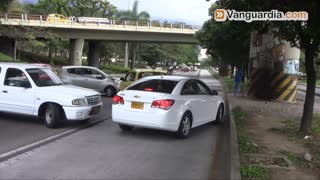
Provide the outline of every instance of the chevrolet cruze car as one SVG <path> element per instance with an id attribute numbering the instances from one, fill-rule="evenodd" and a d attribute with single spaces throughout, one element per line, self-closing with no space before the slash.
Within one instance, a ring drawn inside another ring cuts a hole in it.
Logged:
<path id="1" fill-rule="evenodd" d="M 211 91 L 206 84 L 199 80 L 181 76 L 149 76 L 141 79 L 135 82 L 125 89 L 113 97 L 112 114 L 112 121 L 118 123 L 121 129 L 126 131 L 131 130 L 135 127 L 142 127 L 170 131 L 175 132 L 178 137 L 184 138 L 188 136 L 191 129 L 200 125 L 210 122 L 222 122 L 224 118 L 225 103 L 215 90 Z"/>
<path id="2" fill-rule="evenodd" d="M 110 76 L 99 69 L 94 67 L 86 66 L 63 66 L 62 71 L 61 78 L 65 83 L 86 88 L 92 89 L 104 94 L 109 97 L 112 97 L 118 92 L 119 88 L 119 83 Z"/>

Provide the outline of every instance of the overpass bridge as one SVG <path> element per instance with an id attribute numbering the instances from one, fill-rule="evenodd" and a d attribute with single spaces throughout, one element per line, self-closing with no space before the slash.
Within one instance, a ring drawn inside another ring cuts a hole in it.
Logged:
<path id="1" fill-rule="evenodd" d="M 46 21 L 46 16 L 41 15 L 15 14 L 7 14 L 3 15 L 0 15 L 0 24 L 7 26 L 21 26 L 39 28 L 50 28 L 54 34 L 55 33 L 64 38 L 70 39 L 70 60 L 71 64 L 78 65 L 81 61 L 84 40 L 88 40 L 92 47 L 88 47 L 94 52 L 93 58 L 97 59 L 99 57 L 96 55 L 98 46 L 97 43 L 103 41 L 141 42 L 160 43 L 196 44 L 198 43 L 194 35 L 198 29 L 197 27 L 183 24 L 163 24 L 147 22 L 118 21 L 112 20 L 108 24 L 102 23 L 79 23 L 75 22 L 70 18 L 69 22 L 66 23 L 57 21 L 50 22 Z"/>

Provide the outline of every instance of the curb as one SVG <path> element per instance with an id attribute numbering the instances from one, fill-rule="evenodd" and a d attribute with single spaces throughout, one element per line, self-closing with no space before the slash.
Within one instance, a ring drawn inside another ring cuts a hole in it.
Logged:
<path id="1" fill-rule="evenodd" d="M 51 136 L 33 143 L 24 146 L 8 152 L 6 153 L 0 154 L 0 162 L 4 161 L 16 156 L 32 150 L 41 146 L 45 145 L 62 138 L 77 132 L 83 129 L 87 128 L 104 121 L 106 119 L 108 119 L 112 116 L 106 116 L 108 117 L 103 117 L 76 128 L 71 129 L 61 133 Z"/>
<path id="2" fill-rule="evenodd" d="M 225 83 L 217 77 L 213 76 L 211 72 L 209 71 L 211 75 L 219 81 L 221 85 L 222 91 L 225 93 L 221 95 L 226 97 L 225 98 L 225 103 L 229 105 L 226 106 L 228 113 L 229 122 L 229 126 L 230 148 L 230 180 L 241 180 L 240 167 L 240 161 L 239 148 L 237 131 L 235 123 L 232 112 L 232 106 L 229 101 L 228 94 L 226 91 L 225 87 Z"/>
<path id="3" fill-rule="evenodd" d="M 230 129 L 230 152 L 231 162 L 230 179 L 233 180 L 241 180 L 240 167 L 240 161 L 239 148 L 237 131 L 235 123 L 232 112 L 232 106 L 228 100 L 229 115 Z"/>

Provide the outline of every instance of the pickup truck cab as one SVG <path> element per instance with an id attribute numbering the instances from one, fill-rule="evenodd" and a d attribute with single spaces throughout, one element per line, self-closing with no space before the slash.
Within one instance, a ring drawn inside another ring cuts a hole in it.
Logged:
<path id="1" fill-rule="evenodd" d="M 44 121 L 47 127 L 51 128 L 55 128 L 64 120 L 86 120 L 100 112 L 102 104 L 100 94 L 93 90 L 70 85 L 65 85 L 53 71 L 48 68 L 30 64 L 10 63 L 0 63 L 0 111 L 14 113 L 38 116 Z"/>

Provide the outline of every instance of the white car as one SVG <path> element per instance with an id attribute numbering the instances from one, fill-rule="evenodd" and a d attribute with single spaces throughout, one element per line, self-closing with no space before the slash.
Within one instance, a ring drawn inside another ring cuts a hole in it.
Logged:
<path id="1" fill-rule="evenodd" d="M 52 128 L 57 127 L 63 119 L 72 120 L 86 120 L 99 113 L 102 105 L 100 94 L 96 91 L 75 86 L 69 85 L 65 85 L 53 71 L 46 67 L 41 67 L 37 65 L 13 63 L 0 63 L 0 111 L 38 116 L 43 119 L 47 127 Z"/>
<path id="2" fill-rule="evenodd" d="M 118 124 L 122 130 L 132 130 L 134 126 L 171 131 L 175 132 L 178 137 L 184 138 L 189 135 L 191 128 L 193 128 L 209 122 L 223 122 L 225 103 L 215 90 L 211 91 L 206 84 L 199 80 L 181 76 L 149 76 L 141 79 L 132 84 L 124 90 L 119 92 L 116 96 L 113 97 L 112 114 L 112 120 Z"/>

